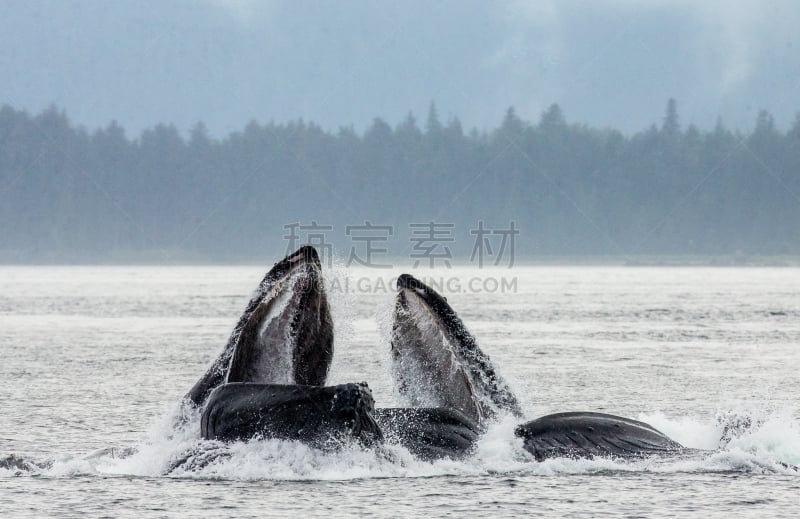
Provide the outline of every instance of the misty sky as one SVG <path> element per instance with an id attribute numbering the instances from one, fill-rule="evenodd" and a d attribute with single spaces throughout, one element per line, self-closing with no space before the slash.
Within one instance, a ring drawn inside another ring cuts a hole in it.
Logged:
<path id="1" fill-rule="evenodd" d="M 377 115 L 396 125 L 411 109 L 422 125 L 430 102 L 435 101 L 442 119 L 457 115 L 465 127 L 493 128 L 499 123 L 506 108 L 513 104 L 521 117 L 536 121 L 543 109 L 557 101 L 570 121 L 637 131 L 662 118 L 667 97 L 677 98 L 682 123 L 694 122 L 707 129 L 721 116 L 727 126 L 750 130 L 759 108 L 771 110 L 780 128 L 788 127 L 800 107 L 800 1 L 637 0 L 493 2 L 452 1 L 438 2 L 327 2 L 230 0 L 156 1 L 57 1 L 1 0 L 0 9 L 0 103 L 37 112 L 51 104 L 63 108 L 74 121 L 93 129 L 116 119 L 133 135 L 158 122 L 175 123 L 183 132 L 202 119 L 216 136 L 240 129 L 250 120 L 285 122 L 300 117 L 320 123 L 326 130 L 351 125 L 360 131 Z"/>

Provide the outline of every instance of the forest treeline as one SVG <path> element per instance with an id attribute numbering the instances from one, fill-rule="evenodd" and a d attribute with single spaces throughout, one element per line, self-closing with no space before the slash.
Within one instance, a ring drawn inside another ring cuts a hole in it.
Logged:
<path id="1" fill-rule="evenodd" d="M 669 100 L 663 120 L 634 135 L 567 122 L 559 106 L 554 104 L 535 122 L 523 121 L 510 108 L 494 131 L 464 131 L 458 120 L 441 121 L 433 105 L 421 124 L 411 114 L 394 128 L 378 117 L 361 135 L 348 127 L 331 132 L 303 120 L 282 124 L 253 122 L 223 138 L 212 138 L 201 122 L 185 137 L 172 125 L 158 125 L 131 138 L 117 122 L 93 132 L 72 124 L 65 113 L 53 107 L 35 115 L 4 105 L 0 110 L 0 262 L 174 261 L 260 261 L 286 250 L 292 223 L 308 226 L 299 241 L 319 239 L 308 227 L 324 228 L 324 239 L 345 258 L 352 246 L 365 247 L 346 226 L 371 225 L 392 227 L 379 248 L 398 258 L 430 245 L 415 241 L 410 225 L 434 222 L 450 234 L 433 236 L 456 257 L 468 257 L 474 248 L 479 221 L 489 229 L 519 228 L 515 246 L 516 260 L 550 255 L 651 255 L 800 254 L 800 113 L 786 132 L 777 129 L 769 112 L 760 112 L 750 133 L 727 130 L 722 123 L 709 130 L 681 126 L 675 101 Z"/>

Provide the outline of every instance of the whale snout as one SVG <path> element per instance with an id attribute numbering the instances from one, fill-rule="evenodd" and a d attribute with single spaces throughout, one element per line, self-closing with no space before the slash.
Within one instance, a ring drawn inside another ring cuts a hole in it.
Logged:
<path id="1" fill-rule="evenodd" d="M 401 274 L 397 280 L 397 289 L 399 290 L 405 288 L 414 288 L 415 286 L 419 286 L 419 281 L 415 278 L 409 274 Z"/>
<path id="2" fill-rule="evenodd" d="M 285 260 L 291 265 L 294 265 L 302 263 L 314 264 L 317 268 L 321 269 L 321 264 L 319 256 L 315 248 L 309 245 L 303 246 Z"/>

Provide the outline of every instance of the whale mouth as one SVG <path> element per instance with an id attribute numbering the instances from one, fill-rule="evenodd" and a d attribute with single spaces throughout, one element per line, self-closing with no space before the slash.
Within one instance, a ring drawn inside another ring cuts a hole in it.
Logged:
<path id="1" fill-rule="evenodd" d="M 458 410 L 480 424 L 484 416 L 469 370 L 458 352 L 457 338 L 453 336 L 448 320 L 455 315 L 443 297 L 410 275 L 404 274 L 399 277 L 391 342 L 392 367 L 394 374 L 396 389 L 400 397 L 413 407 L 445 407 Z"/>
<path id="2" fill-rule="evenodd" d="M 188 403 L 197 406 L 203 405 L 212 391 L 220 385 L 229 382 L 247 382 L 267 384 L 291 383 L 320 386 L 325 384 L 333 353 L 333 323 L 323 284 L 319 256 L 312 246 L 304 246 L 273 265 L 257 287 L 222 351 L 203 375 L 184 397 Z"/>
<path id="3" fill-rule="evenodd" d="M 397 280 L 397 293 L 391 342 L 392 363 L 397 391 L 411 406 L 420 407 L 433 405 L 456 409 L 479 424 L 501 411 L 521 415 L 521 410 L 517 399 L 510 387 L 496 371 L 489 357 L 483 353 L 445 297 L 411 275 L 403 274 Z"/>
<path id="4" fill-rule="evenodd" d="M 326 377 L 332 351 L 332 325 L 323 286 L 319 259 L 313 247 L 304 247 L 275 265 L 261 287 L 268 286 L 244 325 L 236 342 L 227 373 L 226 382 L 245 382 L 265 384 L 301 384 L 322 385 Z"/>

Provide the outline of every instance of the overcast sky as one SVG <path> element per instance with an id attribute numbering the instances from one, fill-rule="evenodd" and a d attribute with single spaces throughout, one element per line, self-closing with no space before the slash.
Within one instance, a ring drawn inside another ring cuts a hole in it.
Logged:
<path id="1" fill-rule="evenodd" d="M 230 0 L 144 1 L 68 1 L 0 0 L 0 103 L 37 112 L 51 104 L 63 108 L 74 121 L 93 129 L 116 119 L 133 135 L 157 122 L 171 122 L 184 131 L 201 119 L 216 136 L 242 128 L 250 119 L 281 122 L 301 117 L 331 129 L 351 125 L 360 131 L 377 115 L 396 125 L 411 109 L 422 125 L 430 102 L 435 101 L 442 119 L 457 115 L 465 127 L 494 128 L 511 104 L 523 118 L 535 121 L 549 104 L 559 102 L 569 120 L 634 132 L 662 119 L 667 98 L 676 97 L 682 122 L 711 128 L 719 115 L 728 126 L 749 130 L 760 108 L 771 110 L 780 128 L 786 128 L 800 109 L 800 1 L 672 0 L 521 1 L 517 2 L 429 1 L 330 2 Z"/>

